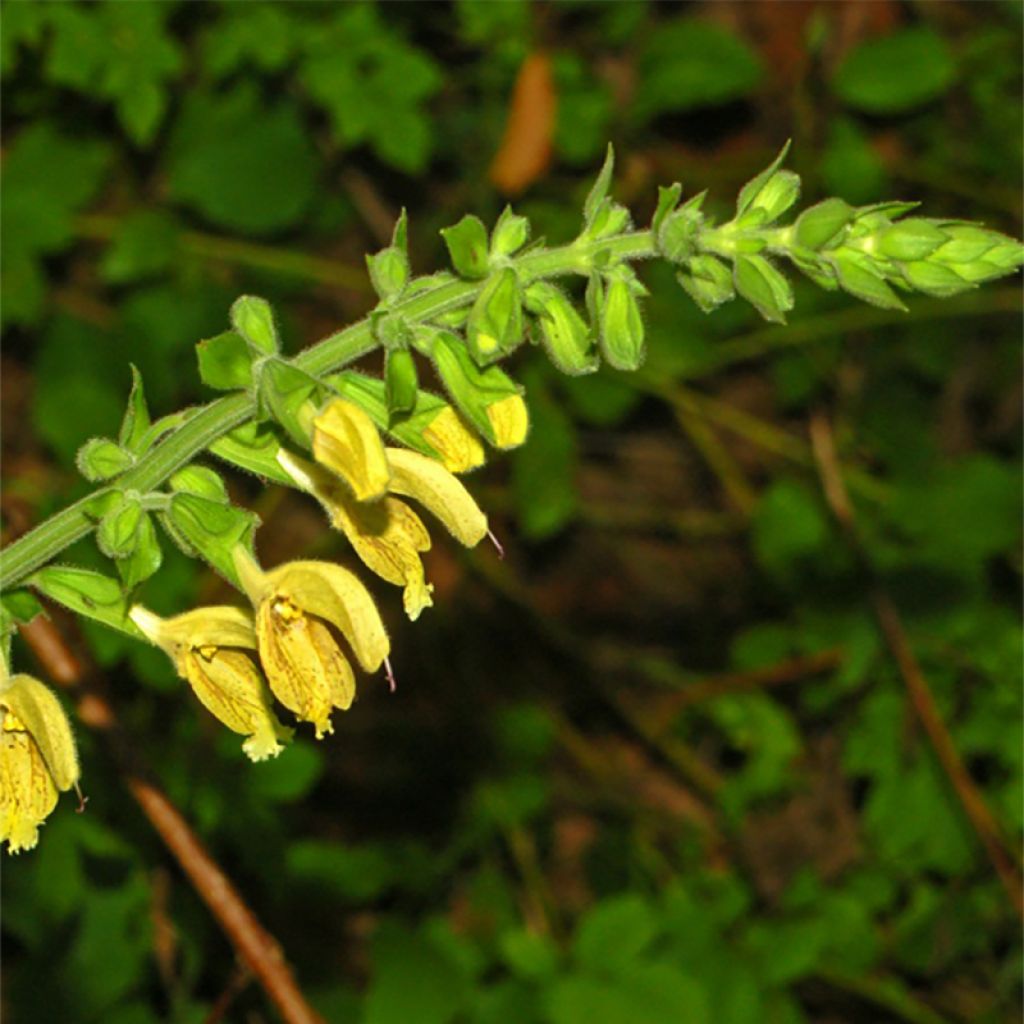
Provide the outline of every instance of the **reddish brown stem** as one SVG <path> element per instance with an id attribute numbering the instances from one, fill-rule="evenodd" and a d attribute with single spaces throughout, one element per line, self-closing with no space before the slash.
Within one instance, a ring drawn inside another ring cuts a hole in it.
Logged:
<path id="1" fill-rule="evenodd" d="M 810 427 L 811 442 L 824 493 L 833 514 L 847 536 L 862 566 L 871 580 L 870 601 L 881 631 L 906 687 L 912 708 L 977 837 L 1018 913 L 1024 918 L 1024 888 L 1015 863 L 1005 847 L 1001 828 L 989 809 L 969 773 L 939 711 L 929 685 L 910 644 L 899 612 L 875 573 L 859 536 L 854 512 L 840 471 L 831 428 L 825 415 L 819 412 L 812 416 Z"/>
<path id="2" fill-rule="evenodd" d="M 91 664 L 72 650 L 52 620 L 39 616 L 20 631 L 51 680 L 76 691 L 80 721 L 105 737 L 129 791 L 210 910 L 242 960 L 276 1006 L 286 1024 L 325 1024 L 322 1017 L 307 1003 L 274 937 L 265 929 L 174 804 L 151 777 L 117 719 L 116 713 L 104 694 Z"/>

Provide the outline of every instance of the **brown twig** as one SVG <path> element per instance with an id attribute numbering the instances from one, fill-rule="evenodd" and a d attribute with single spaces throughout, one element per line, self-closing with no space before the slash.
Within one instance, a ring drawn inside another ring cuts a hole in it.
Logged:
<path id="1" fill-rule="evenodd" d="M 53 621 L 40 615 L 20 631 L 52 681 L 76 691 L 80 721 L 104 736 L 131 794 L 208 907 L 235 948 L 237 954 L 263 988 L 287 1024 L 324 1024 L 323 1018 L 309 1005 L 297 984 L 276 940 L 267 932 L 172 801 L 153 780 L 118 721 L 115 710 L 105 696 L 96 673 L 86 659 L 73 651 Z"/>
<path id="2" fill-rule="evenodd" d="M 1002 830 L 986 804 L 968 771 L 940 714 L 933 695 L 909 641 L 899 612 L 875 573 L 859 536 L 855 515 L 838 464 L 832 431 L 825 414 L 816 411 L 810 422 L 811 443 L 826 499 L 834 516 L 848 538 L 863 568 L 871 581 L 870 600 L 881 631 L 906 687 L 912 707 L 971 825 L 1018 913 L 1024 918 L 1024 888 L 1018 871 L 1004 844 Z"/>

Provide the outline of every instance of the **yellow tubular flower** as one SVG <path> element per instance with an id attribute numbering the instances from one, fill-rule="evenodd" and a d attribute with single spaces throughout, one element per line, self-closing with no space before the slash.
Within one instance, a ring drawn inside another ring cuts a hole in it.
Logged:
<path id="1" fill-rule="evenodd" d="M 463 484 L 438 462 L 420 454 L 406 449 L 388 448 L 386 453 L 391 472 L 390 491 L 417 500 L 442 522 L 451 534 L 465 546 L 473 547 L 488 534 L 487 519 Z"/>
<path id="2" fill-rule="evenodd" d="M 314 724 L 317 738 L 332 730 L 330 718 L 333 708 L 348 710 L 356 694 L 353 671 L 330 627 L 334 627 L 344 635 L 361 666 L 368 671 L 377 671 L 389 652 L 389 642 L 375 604 L 356 576 L 339 566 L 317 561 L 292 562 L 265 573 L 243 547 L 235 549 L 235 562 L 239 577 L 256 610 L 256 635 L 260 657 L 273 694 L 301 719 Z"/>
<path id="3" fill-rule="evenodd" d="M 494 442 L 496 446 L 503 449 L 517 447 L 524 442 L 528 431 L 529 419 L 527 406 L 520 395 L 511 395 L 487 406 L 486 413 L 494 434 Z"/>
<path id="4" fill-rule="evenodd" d="M 202 608 L 168 619 L 163 619 L 138 604 L 130 611 L 130 617 L 146 636 L 170 656 L 179 675 L 188 682 L 198 699 L 217 719 L 234 732 L 248 737 L 243 744 L 243 750 L 252 761 L 260 761 L 277 756 L 294 732 L 279 722 L 271 707 L 271 695 L 255 660 L 256 639 L 252 617 L 236 607 L 220 606 Z"/>
<path id="5" fill-rule="evenodd" d="M 454 410 L 446 405 L 422 432 L 422 437 L 441 457 L 442 463 L 447 470 L 453 473 L 467 472 L 484 464 L 485 453 L 481 442 Z"/>
<path id="6" fill-rule="evenodd" d="M 335 398 L 313 419 L 312 450 L 317 462 L 343 478 L 360 501 L 372 500 L 383 496 L 389 480 L 389 471 L 382 441 L 375 425 L 366 412 L 353 403 L 341 398 Z"/>
<path id="7" fill-rule="evenodd" d="M 415 620 L 424 608 L 432 604 L 432 587 L 425 582 L 420 553 L 431 548 L 430 536 L 418 515 L 404 502 L 390 496 L 374 503 L 359 503 L 329 474 L 283 450 L 278 455 L 278 462 L 300 487 L 312 494 L 321 502 L 335 527 L 343 531 L 364 564 L 383 579 L 404 587 L 404 607 L 409 618 Z M 436 460 L 405 449 L 387 448 L 386 452 L 391 474 L 390 491 L 417 499 L 437 516 L 456 539 L 469 547 L 477 543 L 487 534 L 487 520 L 465 487 Z"/>
<path id="8" fill-rule="evenodd" d="M 76 785 L 79 775 L 77 752 L 69 722 L 58 699 L 43 683 L 26 674 L 17 674 L 4 682 L 0 691 L 0 841 L 7 840 L 10 853 L 33 848 L 38 840 L 38 829 L 56 805 L 58 793 Z"/>

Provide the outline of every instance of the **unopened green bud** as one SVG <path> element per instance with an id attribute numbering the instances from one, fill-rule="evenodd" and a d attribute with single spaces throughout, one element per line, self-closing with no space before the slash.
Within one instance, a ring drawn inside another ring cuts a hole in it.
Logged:
<path id="1" fill-rule="evenodd" d="M 736 220 L 740 220 L 754 208 L 758 208 L 763 211 L 758 219 L 762 224 L 771 219 L 768 215 L 770 211 L 781 206 L 792 188 L 792 182 L 780 181 L 775 180 L 780 167 L 791 146 L 788 140 L 773 162 L 766 168 L 747 183 L 741 190 L 737 199 Z M 793 174 L 797 191 L 787 203 L 774 215 L 777 216 L 795 201 L 799 192 L 799 178 Z"/>
<path id="2" fill-rule="evenodd" d="M 104 438 L 93 438 L 86 442 L 79 450 L 76 456 L 76 464 L 79 471 L 90 482 L 99 482 L 112 479 L 131 468 L 135 461 L 133 455 L 110 439 Z"/>
<path id="3" fill-rule="evenodd" d="M 935 251 L 934 258 L 941 262 L 952 264 L 968 263 L 976 261 L 986 256 L 995 248 L 1006 243 L 1017 244 L 1007 237 L 972 224 L 944 224 L 942 229 L 946 239 L 945 244 Z"/>
<path id="4" fill-rule="evenodd" d="M 906 310 L 905 305 L 885 280 L 877 264 L 865 254 L 844 248 L 837 251 L 831 258 L 841 288 L 857 298 L 879 307 L 889 309 Z"/>
<path id="5" fill-rule="evenodd" d="M 412 353 L 407 349 L 392 349 L 387 352 L 385 358 L 385 375 L 386 399 L 389 412 L 399 414 L 411 411 L 416 403 L 418 384 L 417 370 Z"/>
<path id="6" fill-rule="evenodd" d="M 734 263 L 734 283 L 739 294 L 753 305 L 766 320 L 778 323 L 785 323 L 785 313 L 792 309 L 794 302 L 792 290 L 788 280 L 764 257 L 757 255 L 738 255 Z"/>
<path id="7" fill-rule="evenodd" d="M 835 239 L 836 235 L 852 220 L 856 212 L 848 203 L 838 198 L 831 198 L 814 205 L 801 213 L 795 224 L 795 240 L 799 245 L 811 250 L 819 250 Z"/>
<path id="8" fill-rule="evenodd" d="M 273 358 L 263 361 L 259 368 L 259 396 L 261 404 L 286 431 L 292 439 L 304 446 L 309 446 L 310 428 L 306 406 L 317 397 L 321 389 L 319 381 L 285 360 Z"/>
<path id="9" fill-rule="evenodd" d="M 947 234 L 933 222 L 920 218 L 911 218 L 900 221 L 883 231 L 878 240 L 877 248 L 879 253 L 892 259 L 903 261 L 916 261 L 926 259 L 947 241 Z"/>
<path id="10" fill-rule="evenodd" d="M 467 324 L 467 345 L 478 365 L 484 366 L 500 358 L 514 349 L 523 339 L 523 320 L 520 290 L 516 273 L 510 266 L 491 276 L 483 287 L 472 308 Z"/>
<path id="11" fill-rule="evenodd" d="M 666 259 L 675 263 L 684 263 L 692 257 L 695 251 L 695 240 L 697 233 L 703 222 L 703 216 L 698 210 L 684 206 L 664 218 L 657 233 L 657 245 L 659 250 Z"/>
<path id="12" fill-rule="evenodd" d="M 751 199 L 741 219 L 745 225 L 749 223 L 759 226 L 772 223 L 796 202 L 800 194 L 801 182 L 799 175 L 787 170 L 777 170 L 765 181 Z"/>
<path id="13" fill-rule="evenodd" d="M 651 227 L 656 236 L 662 224 L 668 215 L 672 213 L 676 208 L 682 193 L 682 184 L 674 183 L 671 187 L 659 187 L 659 201 L 652 219 Z"/>
<path id="14" fill-rule="evenodd" d="M 457 408 L 476 429 L 493 445 L 500 448 L 516 447 L 525 440 L 528 427 L 528 414 L 521 395 L 522 389 L 497 366 L 479 367 L 459 338 L 450 332 L 432 331 L 429 338 L 420 341 L 429 349 L 440 377 Z"/>
<path id="15" fill-rule="evenodd" d="M 456 225 L 440 230 L 448 249 L 453 267 L 460 276 L 470 279 L 479 279 L 486 276 L 489 268 L 487 231 L 481 220 L 473 215 L 466 215 Z"/>
<path id="16" fill-rule="evenodd" d="M 543 281 L 530 285 L 526 290 L 524 297 L 526 309 L 538 317 L 543 343 L 552 362 L 561 372 L 572 375 L 579 375 L 595 371 L 599 363 L 592 348 L 589 328 L 568 297 L 555 286 Z"/>
<path id="17" fill-rule="evenodd" d="M 366 257 L 367 264 L 373 286 L 379 297 L 386 302 L 396 298 L 401 295 L 409 279 L 410 270 L 407 255 L 397 247 L 391 246 Z"/>
<path id="18" fill-rule="evenodd" d="M 606 238 L 622 232 L 628 229 L 631 223 L 630 211 L 624 206 L 606 198 L 597 210 L 591 223 L 585 233 L 585 237 L 595 240 Z"/>
<path id="19" fill-rule="evenodd" d="M 492 257 L 500 258 L 510 256 L 519 251 L 527 242 L 530 236 L 530 226 L 527 217 L 514 214 L 510 206 L 506 206 L 498 220 L 492 233 L 490 249 Z"/>
<path id="20" fill-rule="evenodd" d="M 645 354 L 645 331 L 637 297 L 635 277 L 625 268 L 617 268 L 608 279 L 599 320 L 600 328 L 599 340 L 602 353 L 608 364 L 617 369 L 631 371 L 638 369 L 642 365 Z"/>
<path id="21" fill-rule="evenodd" d="M 839 288 L 835 271 L 831 264 L 824 258 L 811 250 L 798 246 L 792 246 L 787 254 L 792 263 L 816 284 L 825 290 L 834 291 Z"/>
<path id="22" fill-rule="evenodd" d="M 679 272 L 676 278 L 703 312 L 709 313 L 722 304 L 734 298 L 735 292 L 732 275 L 728 266 L 717 258 L 709 254 L 698 254 L 688 261 L 686 269 Z"/>
<path id="23" fill-rule="evenodd" d="M 255 350 L 264 354 L 275 354 L 279 349 L 279 341 L 270 305 L 262 298 L 251 296 L 242 296 L 232 305 L 230 315 L 232 324 L 236 332 Z"/>
<path id="24" fill-rule="evenodd" d="M 942 264 L 924 260 L 901 263 L 901 268 L 904 278 L 911 287 L 926 294 L 938 297 L 947 297 L 961 293 L 974 287 L 973 283 L 964 279 L 952 268 Z"/>

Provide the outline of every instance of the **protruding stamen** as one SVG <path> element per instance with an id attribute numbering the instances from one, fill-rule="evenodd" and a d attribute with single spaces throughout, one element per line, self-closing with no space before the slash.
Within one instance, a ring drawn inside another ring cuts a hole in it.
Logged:
<path id="1" fill-rule="evenodd" d="M 397 683 L 389 658 L 385 656 L 384 663 L 386 676 L 389 686 L 389 692 L 393 693 L 396 692 Z"/>
<path id="2" fill-rule="evenodd" d="M 80 814 L 84 812 L 87 802 L 88 804 L 89 796 L 84 795 L 77 781 L 74 784 L 74 789 L 78 797 L 79 802 L 75 812 Z"/>
<path id="3" fill-rule="evenodd" d="M 488 528 L 487 535 L 490 540 L 496 549 L 499 557 L 502 561 L 505 557 L 505 551 L 502 545 L 497 538 L 493 531 Z"/>

